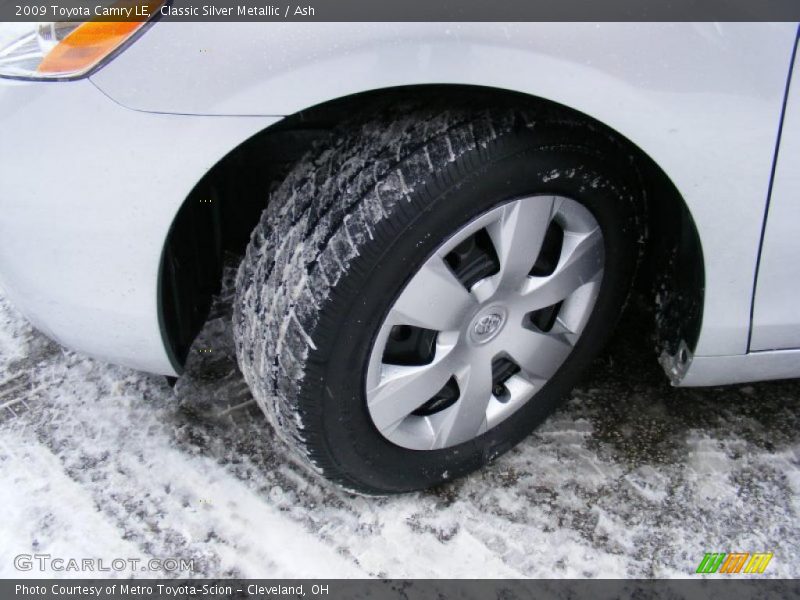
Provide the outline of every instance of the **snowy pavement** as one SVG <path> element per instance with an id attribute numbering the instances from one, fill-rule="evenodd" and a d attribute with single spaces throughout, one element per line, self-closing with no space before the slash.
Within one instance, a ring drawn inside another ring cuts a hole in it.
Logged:
<path id="1" fill-rule="evenodd" d="M 634 320 L 624 325 L 608 353 L 601 357 L 565 406 L 524 443 L 477 474 L 430 492 L 380 499 L 350 496 L 312 476 L 283 449 L 256 408 L 235 366 L 225 303 L 219 303 L 194 349 L 186 373 L 173 390 L 162 378 L 115 367 L 63 349 L 35 332 L 0 295 L 0 506 L 0 577 L 40 576 L 40 572 L 16 572 L 12 557 L 21 553 L 45 553 L 64 558 L 194 558 L 195 572 L 176 572 L 169 576 L 314 577 L 691 577 L 704 552 L 774 552 L 765 576 L 800 577 L 800 381 L 763 383 L 728 388 L 675 390 L 669 387 Z"/>

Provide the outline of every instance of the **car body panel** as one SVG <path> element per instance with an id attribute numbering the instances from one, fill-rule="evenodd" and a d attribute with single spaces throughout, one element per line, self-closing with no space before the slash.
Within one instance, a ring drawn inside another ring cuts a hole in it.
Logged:
<path id="1" fill-rule="evenodd" d="M 157 285 L 162 248 L 175 214 L 199 178 L 223 155 L 248 137 L 276 120 L 267 118 L 206 118 L 149 114 L 124 109 L 107 98 L 88 81 L 56 84 L 0 81 L 0 285 L 35 326 L 62 344 L 113 362 L 156 373 L 176 375 L 167 353 L 158 320 Z"/>
<path id="2" fill-rule="evenodd" d="M 714 386 L 739 383 L 794 378 L 800 376 L 800 349 L 754 352 L 742 355 L 705 357 L 694 357 L 682 375 L 673 381 L 677 385 L 684 387 Z"/>
<path id="3" fill-rule="evenodd" d="M 371 89 L 426 83 L 470 84 L 514 90 L 556 101 L 596 118 L 636 142 L 669 176 L 682 194 L 697 225 L 705 255 L 706 291 L 703 327 L 695 351 L 696 355 L 730 355 L 746 353 L 757 255 L 781 108 L 796 30 L 795 24 L 568 24 L 546 23 L 499 24 L 393 23 L 239 24 L 232 29 L 201 23 L 172 23 L 155 28 L 91 80 L 117 101 L 138 110 L 207 114 L 290 114 L 327 100 Z M 213 77 L 197 76 L 220 63 Z"/>
<path id="4" fill-rule="evenodd" d="M 157 373 L 176 374 L 161 338 L 157 301 L 160 257 L 171 222 L 191 189 L 213 164 L 250 136 L 290 114 L 345 95 L 389 87 L 435 83 L 468 84 L 519 91 L 561 103 L 604 122 L 636 143 L 666 172 L 684 197 L 699 232 L 705 259 L 706 286 L 703 326 L 684 380 L 704 381 L 702 356 L 743 356 L 747 351 L 750 310 L 763 217 L 796 24 L 370 24 L 158 23 L 89 80 L 70 83 L 0 83 L 0 281 L 11 297 L 39 328 L 64 344 L 114 362 Z"/>
<path id="5" fill-rule="evenodd" d="M 780 146 L 778 153 L 755 294 L 751 344 L 750 349 L 754 351 L 800 348 L 800 79 L 800 56 L 795 56 L 792 82 L 788 92 Z"/>

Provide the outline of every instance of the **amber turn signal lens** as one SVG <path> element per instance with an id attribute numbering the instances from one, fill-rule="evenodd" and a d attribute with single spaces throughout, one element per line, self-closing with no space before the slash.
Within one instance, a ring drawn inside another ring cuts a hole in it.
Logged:
<path id="1" fill-rule="evenodd" d="M 44 59 L 37 68 L 37 72 L 52 74 L 75 72 L 82 72 L 95 65 L 118 47 L 144 23 L 134 22 L 116 23 L 106 22 L 89 22 L 81 25 L 60 42 Z"/>
<path id="2" fill-rule="evenodd" d="M 97 20 L 82 23 L 57 44 L 42 60 L 37 69 L 40 74 L 55 75 L 66 73 L 80 73 L 88 71 L 119 47 L 147 22 L 148 17 L 141 14 L 153 16 L 165 2 L 127 2 L 123 1 L 113 6 L 129 6 L 133 9 L 139 6 L 137 19 L 121 22 L 101 21 Z"/>

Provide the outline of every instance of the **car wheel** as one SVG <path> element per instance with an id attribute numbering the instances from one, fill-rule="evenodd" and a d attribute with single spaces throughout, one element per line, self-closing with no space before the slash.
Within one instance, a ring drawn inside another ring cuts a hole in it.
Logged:
<path id="1" fill-rule="evenodd" d="M 425 488 L 468 473 L 517 444 L 552 412 L 606 340 L 626 300 L 638 255 L 636 178 L 612 140 L 590 124 L 554 113 L 546 115 L 513 110 L 396 108 L 338 128 L 327 142 L 302 159 L 270 199 L 238 273 L 234 325 L 239 365 L 258 403 L 280 436 L 317 471 L 353 491 L 391 494 Z"/>

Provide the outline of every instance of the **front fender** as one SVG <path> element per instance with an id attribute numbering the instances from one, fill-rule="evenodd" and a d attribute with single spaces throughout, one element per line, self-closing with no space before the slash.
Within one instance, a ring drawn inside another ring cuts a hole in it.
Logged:
<path id="1" fill-rule="evenodd" d="M 447 23 L 159 23 L 91 80 L 118 103 L 142 111 L 224 115 L 288 115 L 335 98 L 375 89 L 422 84 L 463 84 L 514 90 L 563 104 L 600 120 L 635 143 L 667 173 L 683 197 L 698 228 L 705 258 L 706 288 L 703 325 L 695 351 L 696 356 L 731 355 L 746 353 L 750 308 L 760 234 L 780 111 L 795 33 L 792 23 L 667 24 Z"/>

